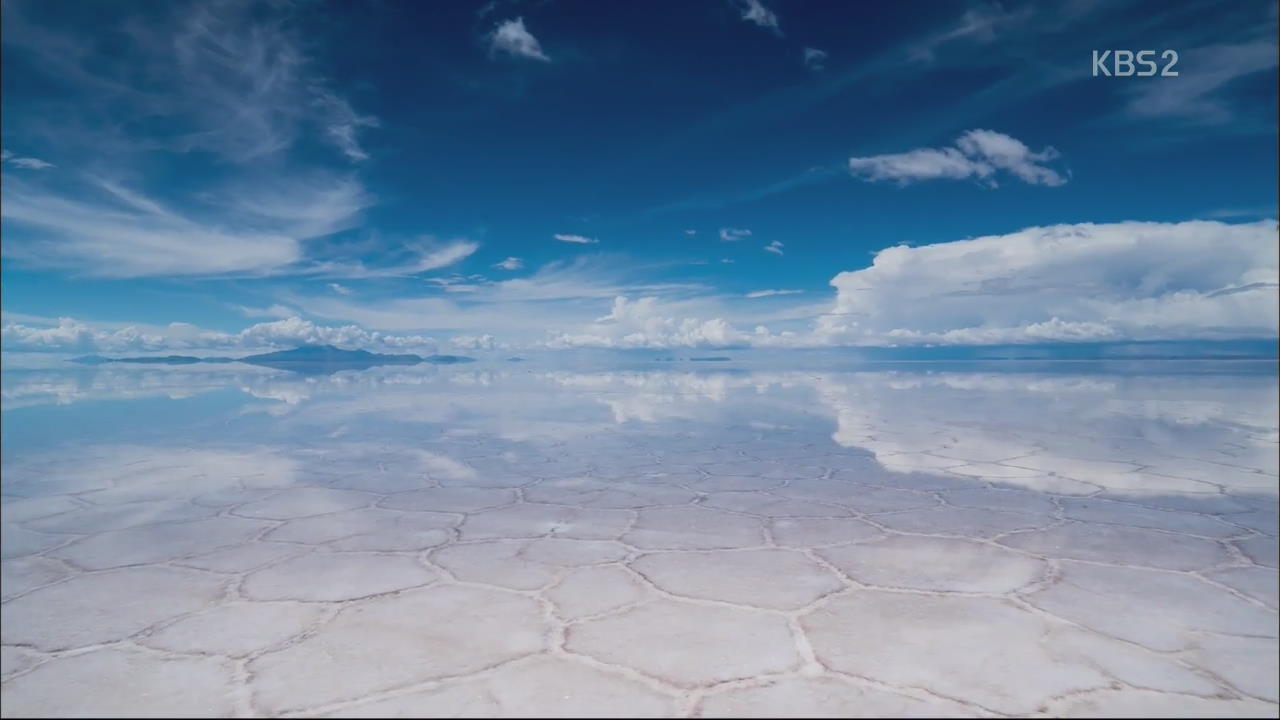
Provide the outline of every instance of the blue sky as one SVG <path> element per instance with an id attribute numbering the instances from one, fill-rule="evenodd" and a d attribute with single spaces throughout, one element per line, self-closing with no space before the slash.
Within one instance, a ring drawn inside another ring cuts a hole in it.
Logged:
<path id="1" fill-rule="evenodd" d="M 666 347 L 951 344 L 1269 337 L 1276 336 L 1276 5 L 1272 2 L 843 3 L 753 0 L 681 2 L 43 3 L 16 1 L 3 5 L 3 299 L 5 352 L 227 350 L 322 341 L 373 348 Z M 1094 49 L 1176 50 L 1178 77 L 1092 77 Z"/>

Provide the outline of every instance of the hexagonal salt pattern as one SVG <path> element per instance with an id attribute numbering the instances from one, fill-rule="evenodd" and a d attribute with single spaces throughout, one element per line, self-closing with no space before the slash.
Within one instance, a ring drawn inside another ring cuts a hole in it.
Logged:
<path id="1" fill-rule="evenodd" d="M 87 446 L 76 453 L 4 460 L 0 689 L 5 716 L 107 715 L 396 717 L 437 716 L 897 717 L 1166 715 L 1277 716 L 1276 418 L 1204 425 L 1182 423 L 1182 405 L 1140 404 L 1131 421 L 1109 380 L 1039 378 L 1031 395 L 1007 378 L 860 373 L 702 376 L 553 373 L 491 380 L 511 392 L 539 392 L 514 403 L 475 379 L 459 373 L 425 377 L 433 395 L 398 384 L 386 395 L 362 385 L 359 422 L 294 406 L 288 420 L 315 428 L 299 439 L 269 415 L 205 448 Z M 1070 416 L 1040 402 L 1047 389 L 1089 396 Z M 709 396 L 717 400 L 670 416 L 653 410 Z M 764 416 L 753 403 L 765 392 L 779 394 Z M 1147 432 L 1160 411 L 1179 419 Z M 451 402 L 473 410 L 439 419 Z M 378 400 L 396 409 L 376 422 Z M 1077 418 L 1107 407 L 1086 427 Z"/>

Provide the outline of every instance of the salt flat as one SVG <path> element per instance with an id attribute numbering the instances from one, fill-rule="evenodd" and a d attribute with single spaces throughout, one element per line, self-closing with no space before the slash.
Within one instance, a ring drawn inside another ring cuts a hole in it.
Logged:
<path id="1" fill-rule="evenodd" d="M 886 369 L 858 372 L 670 368 L 567 372 L 498 365 L 485 368 L 397 368 L 319 376 L 213 369 L 113 369 L 100 374 L 6 373 L 4 384 L 2 711 L 6 717 L 98 715 L 263 716 L 1278 716 L 1277 383 L 1271 372 L 1064 372 Z"/>

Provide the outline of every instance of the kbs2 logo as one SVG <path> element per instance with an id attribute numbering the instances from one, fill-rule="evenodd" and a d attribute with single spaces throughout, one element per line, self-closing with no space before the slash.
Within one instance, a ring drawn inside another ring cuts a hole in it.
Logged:
<path id="1" fill-rule="evenodd" d="M 1103 51 L 1093 50 L 1092 55 L 1092 73 L 1094 77 L 1102 76 L 1111 77 L 1149 77 L 1157 75 L 1158 64 L 1155 60 L 1156 51 L 1146 50 L 1135 52 L 1127 50 L 1107 50 Z M 1164 65 L 1158 72 L 1161 77 L 1176 77 L 1180 74 L 1172 68 L 1178 63 L 1178 53 L 1173 50 L 1164 50 L 1159 56 Z"/>

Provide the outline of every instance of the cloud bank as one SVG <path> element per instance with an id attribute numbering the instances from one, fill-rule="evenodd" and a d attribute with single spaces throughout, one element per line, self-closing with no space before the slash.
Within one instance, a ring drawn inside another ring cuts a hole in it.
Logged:
<path id="1" fill-rule="evenodd" d="M 550 265 L 527 277 L 486 284 L 458 276 L 440 281 L 445 291 L 467 286 L 459 300 L 425 297 L 368 303 L 336 292 L 280 298 L 288 304 L 251 312 L 254 316 L 280 317 L 296 311 L 349 324 L 325 327 L 295 316 L 252 326 L 238 333 L 211 332 L 180 324 L 161 327 L 94 327 L 68 318 L 39 327 L 25 319 L 3 326 L 4 349 L 72 352 L 271 347 L 319 341 L 380 350 L 434 346 L 435 341 L 417 333 L 442 331 L 470 347 L 629 348 L 895 346 L 1248 339 L 1275 338 L 1280 320 L 1276 294 L 1280 285 L 1276 220 L 1231 225 L 1217 221 L 1088 223 L 1033 227 L 1011 233 L 917 247 L 898 246 L 879 251 L 868 268 L 838 273 L 831 281 L 833 300 L 794 302 L 788 290 L 766 289 L 735 297 L 714 294 L 702 286 L 606 281 L 595 264 Z"/>
<path id="2" fill-rule="evenodd" d="M 966 344 L 1175 339 L 1215 339 L 1276 336 L 1278 322 L 1276 221 L 1232 225 L 1216 222 L 1077 224 L 1030 228 L 1014 233 L 919 247 L 892 247 L 878 253 L 869 269 L 840 273 L 830 283 L 838 292 L 832 312 L 819 319 L 814 331 L 818 339 L 829 344 Z"/>
<path id="3" fill-rule="evenodd" d="M 433 352 L 439 345 L 433 338 L 414 335 L 400 335 L 369 331 L 354 325 L 338 326 L 323 326 L 296 317 L 256 324 L 236 333 L 228 333 L 206 330 L 182 322 L 160 327 L 128 326 L 116 329 L 95 327 L 71 318 L 60 318 L 56 326 L 34 327 L 17 323 L 6 323 L 0 331 L 0 337 L 7 351 L 86 352 L 128 352 L 151 353 L 166 351 L 202 351 L 224 352 L 287 348 L 305 344 L 330 344 L 348 348 L 383 350 Z"/>

